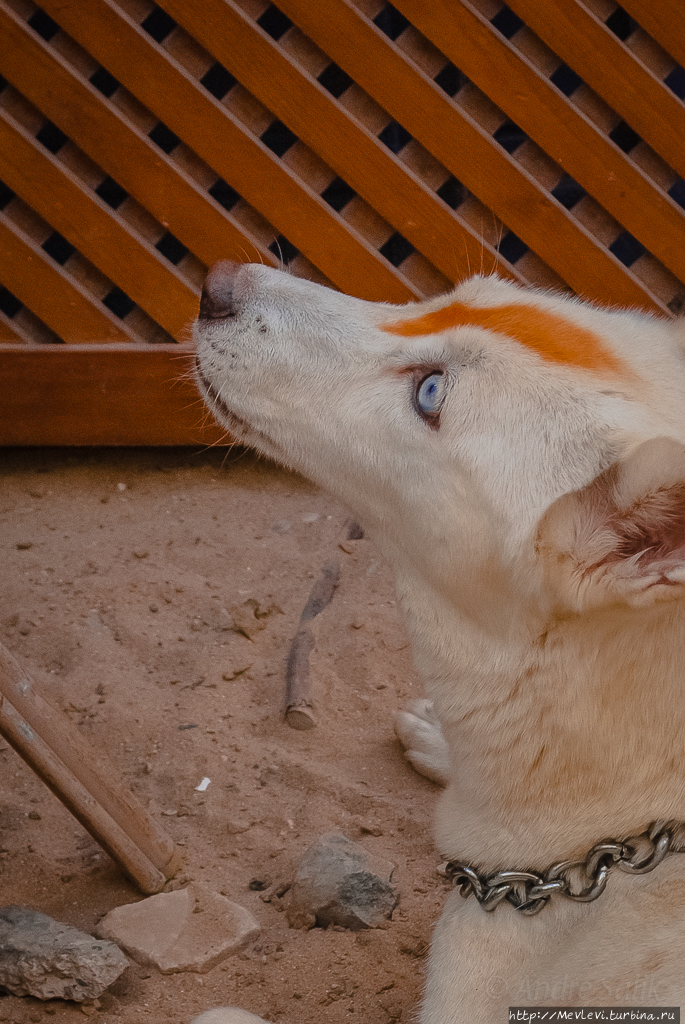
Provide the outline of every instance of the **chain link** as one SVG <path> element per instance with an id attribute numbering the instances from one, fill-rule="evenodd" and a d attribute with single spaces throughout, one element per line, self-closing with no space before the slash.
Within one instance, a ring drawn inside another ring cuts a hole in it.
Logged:
<path id="1" fill-rule="evenodd" d="M 542 874 L 524 871 L 502 871 L 486 876 L 479 874 L 474 868 L 456 861 L 449 861 L 446 867 L 446 876 L 453 880 L 463 898 L 473 895 L 484 910 L 491 912 L 505 899 L 521 913 L 528 916 L 538 914 L 555 894 L 577 902 L 591 902 L 598 898 L 606 887 L 611 872 L 614 867 L 631 874 L 643 874 L 651 871 L 659 865 L 670 850 L 674 831 L 678 826 L 658 820 L 646 832 L 621 842 L 610 840 L 601 842 L 592 847 L 583 861 L 568 860 L 553 865 Z"/>

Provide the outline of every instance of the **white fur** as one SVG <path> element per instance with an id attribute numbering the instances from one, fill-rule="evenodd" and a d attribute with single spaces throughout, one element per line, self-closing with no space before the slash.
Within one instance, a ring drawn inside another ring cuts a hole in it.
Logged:
<path id="1" fill-rule="evenodd" d="M 424 703 L 398 718 L 398 731 L 416 768 L 448 784 L 440 803 L 436 832 L 440 852 L 487 870 L 544 867 L 583 854 L 600 839 L 634 835 L 656 819 L 685 819 L 683 645 L 685 635 L 685 374 L 682 327 L 638 313 L 598 309 L 560 295 L 526 291 L 491 277 L 468 280 L 450 296 L 403 308 L 363 302 L 260 266 L 248 265 L 232 279 L 234 315 L 195 327 L 201 388 L 215 414 L 234 434 L 341 496 L 393 563 L 415 653 L 434 712 Z M 486 915 L 474 901 L 452 896 L 437 927 L 421 1020 L 425 1024 L 488 1024 L 505 1019 L 508 1005 L 679 1005 L 685 1002 L 685 858 L 675 854 L 649 876 L 613 875 L 602 899 L 587 905 L 556 899 L 535 918 L 523 917 L 507 904 Z M 459 327 L 428 336 L 400 337 L 382 326 L 437 310 L 456 300 L 477 308 L 528 304 L 593 332 L 626 372 L 591 371 L 548 360 L 513 338 L 477 327 Z M 416 414 L 411 373 L 401 371 L 417 364 L 444 370 L 449 384 L 438 430 Z M 213 1024 L 239 1024 L 233 1009 Z"/>

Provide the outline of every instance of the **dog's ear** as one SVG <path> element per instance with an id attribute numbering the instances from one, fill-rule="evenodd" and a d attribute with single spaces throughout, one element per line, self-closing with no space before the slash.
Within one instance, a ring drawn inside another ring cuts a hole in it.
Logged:
<path id="1" fill-rule="evenodd" d="M 617 602 L 638 606 L 685 596 L 685 446 L 668 438 L 658 438 L 643 443 L 581 490 L 564 496 L 553 504 L 541 521 L 538 534 L 538 550 L 543 559 L 555 598 L 566 608 L 577 611 Z"/>

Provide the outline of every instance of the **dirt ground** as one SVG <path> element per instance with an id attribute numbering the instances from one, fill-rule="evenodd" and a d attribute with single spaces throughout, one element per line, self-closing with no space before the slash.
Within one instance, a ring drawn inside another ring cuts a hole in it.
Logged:
<path id="1" fill-rule="evenodd" d="M 132 789 L 185 851 L 185 865 L 171 886 L 198 880 L 251 910 L 263 926 L 259 940 L 206 974 L 165 975 L 133 964 L 95 1006 L 0 995 L 0 1021 L 21 1022 L 107 1022 L 111 1024 L 186 1023 L 197 1013 L 212 1006 L 237 1004 L 273 1020 L 301 1024 L 356 1019 L 372 1024 L 412 1020 L 422 987 L 427 943 L 447 894 L 432 839 L 431 821 L 437 790 L 408 767 L 392 731 L 393 712 L 422 691 L 396 604 L 391 573 L 368 539 L 347 541 L 349 512 L 301 478 L 241 450 L 41 450 L 0 450 L 0 639 L 46 689 L 50 701 L 97 747 L 111 775 Z M 142 897 L 8 744 L 0 741 L 0 904 L 23 904 L 89 932 L 110 909 Z M 394 863 L 402 898 L 386 930 L 289 929 L 282 900 L 269 894 L 288 880 L 306 847 L 328 830 L 337 830 Z M 289 646 L 314 579 L 330 559 L 340 560 L 342 580 L 331 604 L 316 620 L 317 646 L 310 661 L 318 725 L 309 732 L 295 732 L 283 722 L 284 669 Z M 262 893 L 249 887 L 254 878 L 272 884 Z M 212 781 L 204 794 L 194 789 L 206 775 Z"/>

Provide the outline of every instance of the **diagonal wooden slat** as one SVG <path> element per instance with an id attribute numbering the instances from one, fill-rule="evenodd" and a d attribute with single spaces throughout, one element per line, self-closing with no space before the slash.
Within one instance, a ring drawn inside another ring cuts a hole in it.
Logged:
<path id="1" fill-rule="evenodd" d="M 620 4 L 657 42 L 685 68 L 685 27 L 681 0 L 626 0 Z"/>
<path id="2" fill-rule="evenodd" d="M 15 344 L 26 340 L 23 336 L 21 331 L 14 326 L 1 312 L 0 315 L 0 344 L 12 343 Z"/>
<path id="3" fill-rule="evenodd" d="M 629 123 L 631 127 L 681 175 L 685 177 L 685 106 L 664 83 L 638 61 L 630 51 L 599 18 L 575 0 L 555 0 L 553 19 L 544 11 L 537 0 L 511 0 L 509 5 L 536 34 L 595 91 Z"/>
<path id="4" fill-rule="evenodd" d="M 520 54 L 465 0 L 455 4 L 444 0 L 434 0 L 429 6 L 421 0 L 398 0 L 397 7 L 518 125 L 550 155 L 656 257 L 677 276 L 683 276 L 682 253 L 685 247 L 685 219 L 680 208 L 667 196 L 659 191 L 639 168 L 626 159 L 618 147 L 600 133 L 584 115 L 574 109 L 555 88 L 527 59 Z"/>
<path id="5" fill-rule="evenodd" d="M 0 282 L 65 342 L 83 344 L 94 340 L 123 342 L 134 340 L 131 332 L 60 267 L 14 225 L 10 222 L 5 214 L 0 213 Z"/>
<path id="6" fill-rule="evenodd" d="M 189 321 L 197 315 L 199 293 L 184 282 L 172 266 L 163 266 L 161 258 L 145 240 L 135 235 L 113 216 L 95 193 L 88 193 L 70 172 L 34 141 L 32 137 L 5 112 L 0 109 L 0 179 L 6 184 L 128 295 L 172 336 L 178 337 L 185 334 Z"/>
<path id="7" fill-rule="evenodd" d="M 437 196 L 369 131 L 355 120 L 314 80 L 305 75 L 278 45 L 231 0 L 203 0 L 203 19 L 197 19 L 184 0 L 163 0 L 165 10 L 212 53 L 229 71 L 358 193 L 452 281 L 467 276 L 470 267 L 484 266 L 485 273 L 495 268 L 504 276 L 520 280 L 520 276 L 456 214 L 452 213 Z"/>
<path id="8" fill-rule="evenodd" d="M 589 297 L 664 311 L 663 303 L 593 239 L 548 193 L 466 114 L 446 99 L 441 89 L 415 66 L 410 66 L 398 48 L 346 0 L 327 0 L 325 19 L 305 0 L 280 0 L 284 12 L 504 222 L 578 292 Z M 438 19 L 432 17 L 433 6 L 420 1 L 397 5 L 428 36 L 432 31 L 438 46 L 461 54 L 462 41 L 454 42 L 450 31 L 437 32 Z M 442 23 L 457 36 L 459 31 L 453 24 L 459 4 L 448 4 L 441 12 Z M 476 58 L 485 65 L 492 58 L 488 51 Z M 525 94 L 526 102 L 536 102 L 529 89 Z M 504 89 L 509 88 L 503 69 Z"/>
<path id="9" fill-rule="evenodd" d="M 28 31 L 24 23 L 0 1 L 0 29 L 4 42 L 0 63 L 5 77 L 134 198 L 207 265 L 221 258 L 243 259 L 247 253 L 258 260 L 275 265 L 276 259 L 266 246 L 247 233 L 178 166 L 174 166 L 154 143 L 128 120 L 87 81 L 78 77 L 65 61 L 35 34 Z"/>
<path id="10" fill-rule="evenodd" d="M 90 0 L 86 18 L 80 0 L 45 0 L 42 7 L 113 75 L 261 213 L 337 286 L 360 297 L 405 302 L 417 296 L 415 291 L 381 255 L 329 208 L 325 202 L 286 167 L 260 140 L 248 134 L 247 130 L 167 53 L 156 46 L 137 24 L 108 0 Z"/>

